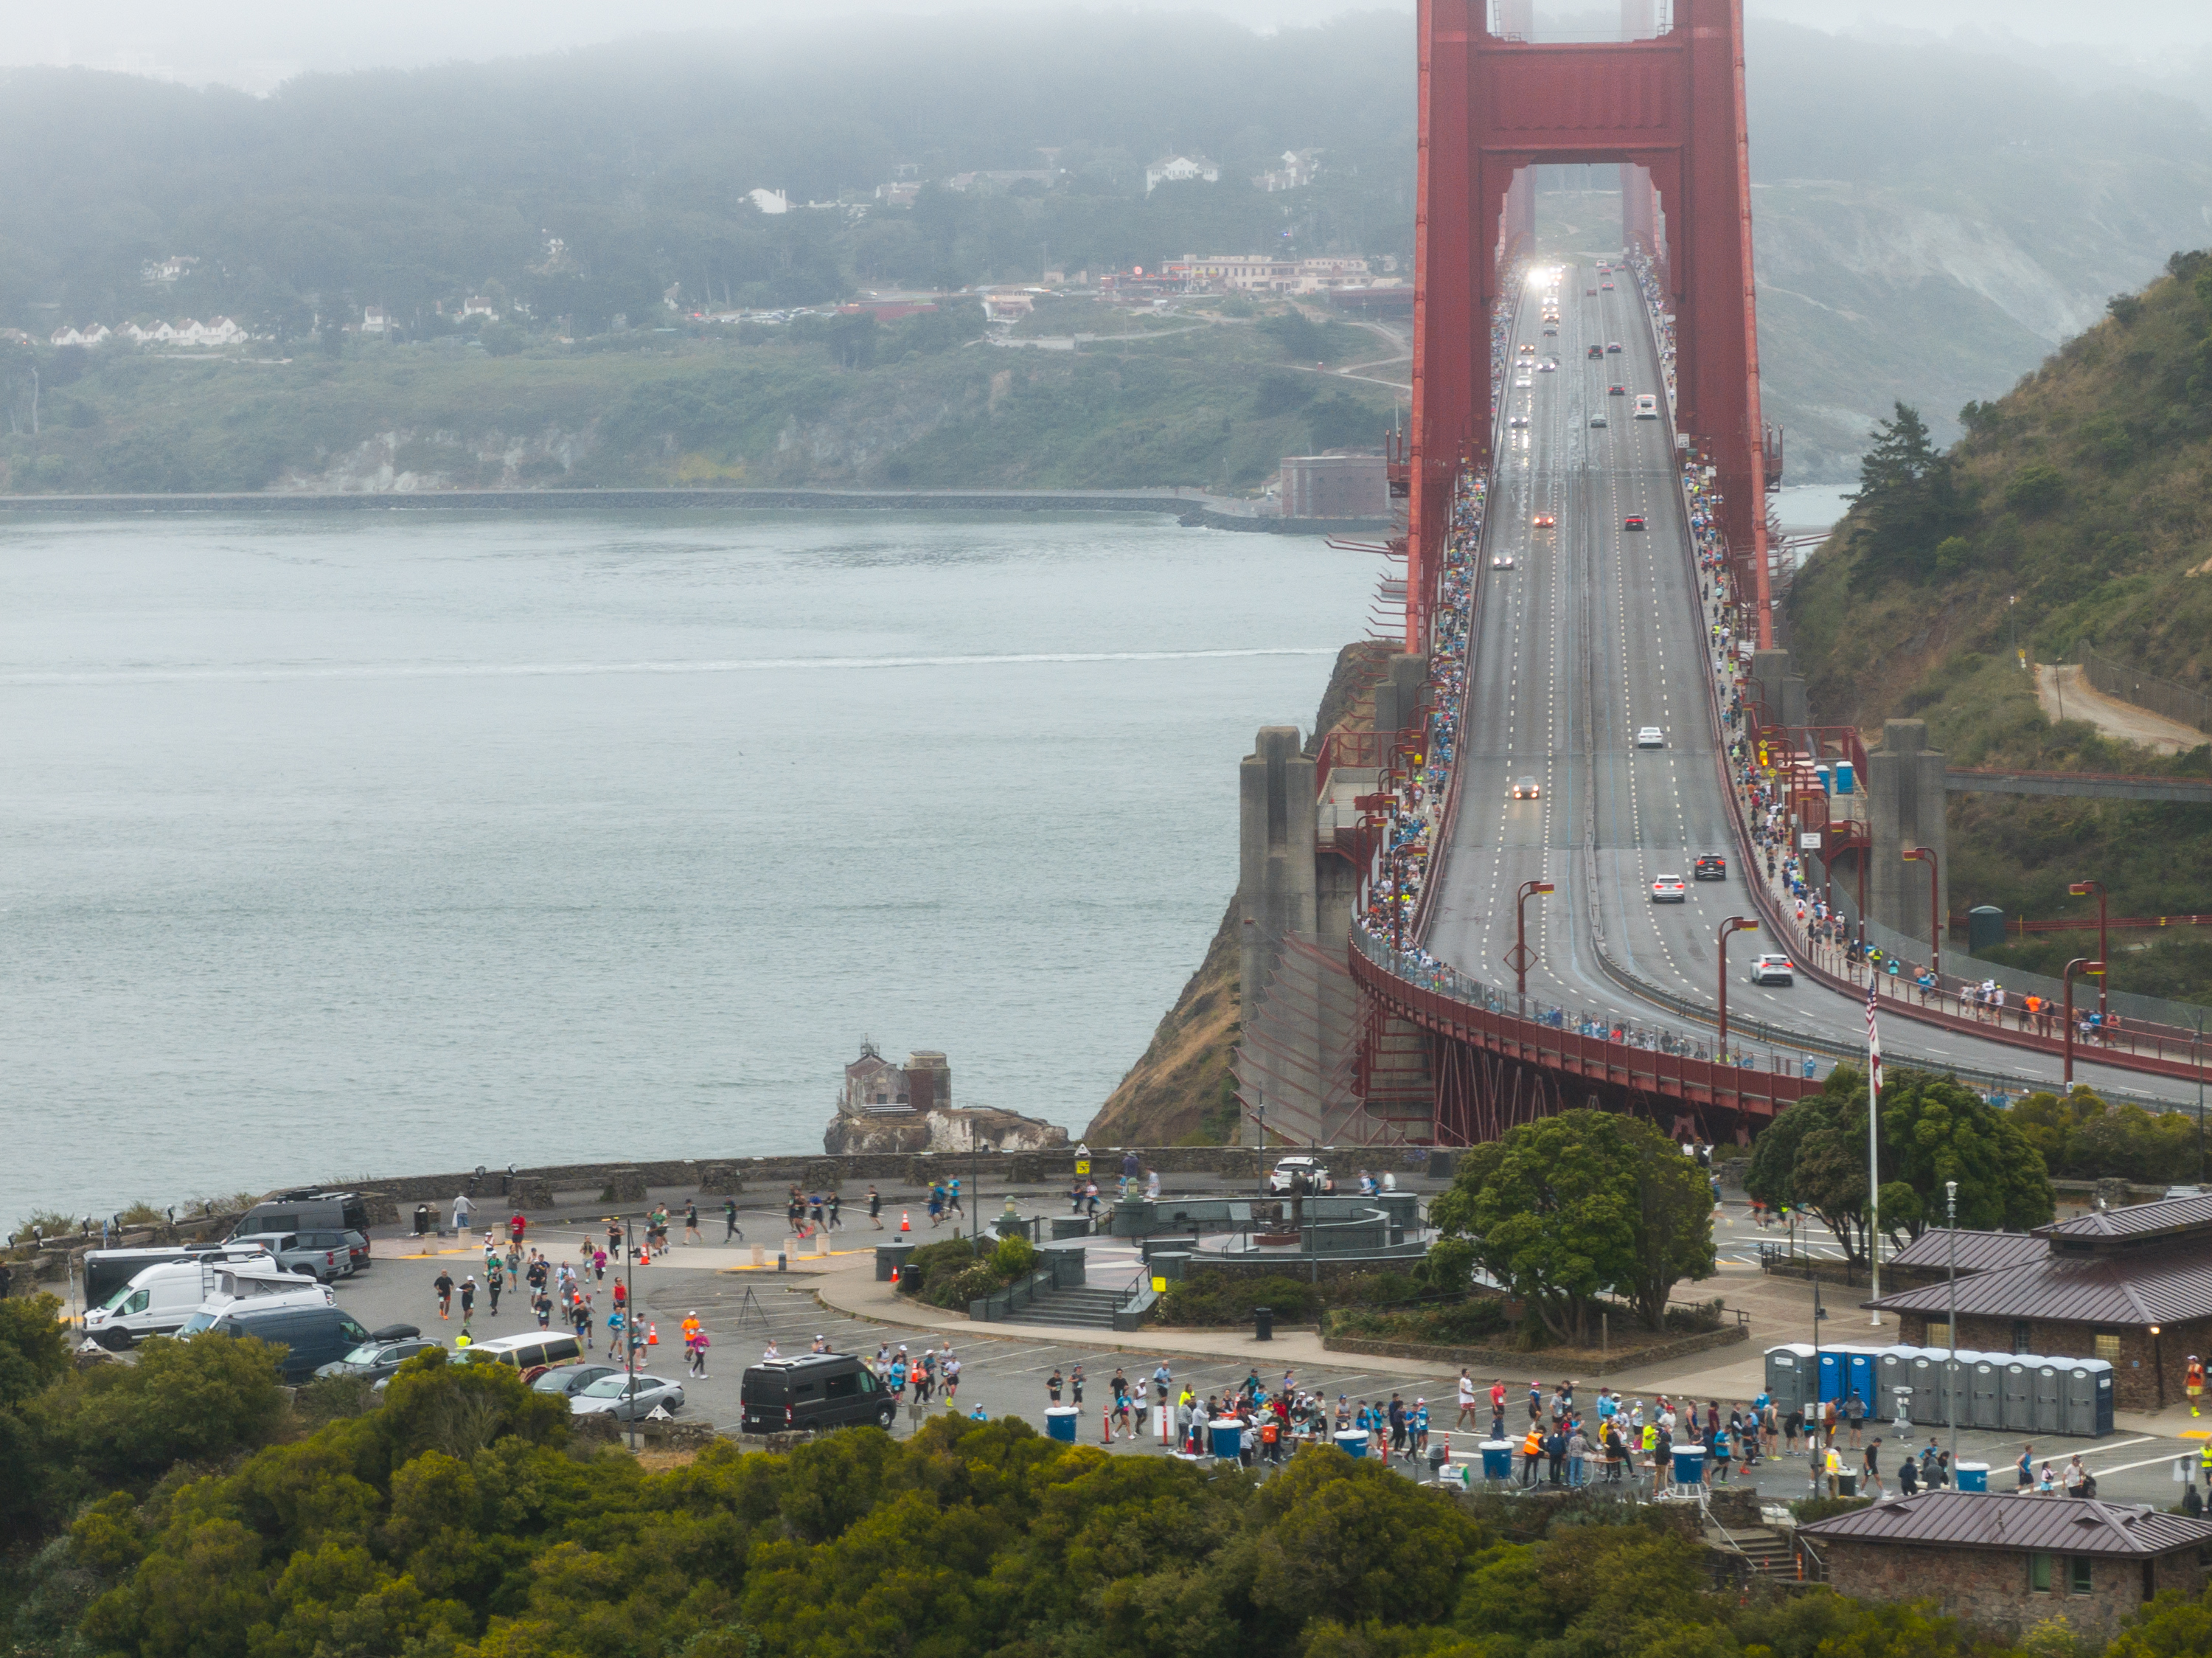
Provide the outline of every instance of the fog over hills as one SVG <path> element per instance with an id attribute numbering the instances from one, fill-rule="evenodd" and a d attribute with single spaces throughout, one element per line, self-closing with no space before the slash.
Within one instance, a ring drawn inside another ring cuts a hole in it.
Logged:
<path id="1" fill-rule="evenodd" d="M 156 314 L 223 314 L 287 338 L 375 305 L 410 327 L 488 289 L 580 334 L 653 311 L 672 290 L 683 305 L 814 304 L 863 288 L 955 286 L 1260 247 L 1409 259 L 1415 166 L 1412 19 L 1381 10 L 1267 34 L 1220 18 L 1103 14 L 908 16 L 851 29 L 830 17 L 717 35 L 664 36 L 481 64 L 299 76 L 267 97 L 73 69 L 0 70 L 0 321 L 44 340 L 57 326 Z M 1999 393 L 2179 249 L 2212 242 L 2212 121 L 2187 74 L 2188 42 L 2148 82 L 2118 50 L 2073 54 L 2036 38 L 1908 36 L 1879 6 L 1849 35 L 1759 16 L 1747 45 L 1766 411 L 1789 430 L 1792 480 L 1846 477 L 1867 427 L 1898 398 L 1919 405 L 1944 440 L 1961 405 Z M 909 207 L 878 199 L 878 186 L 979 170 L 1051 168 L 1056 181 L 992 193 L 928 189 Z M 1218 161 L 1220 181 L 1145 190 L 1145 164 L 1178 151 Z M 1315 183 L 1270 195 L 1249 182 L 1287 149 L 1322 152 Z M 763 215 L 748 193 L 759 187 L 847 210 Z M 198 259 L 178 282 L 149 288 L 145 267 L 179 253 Z M 1557 18 L 1560 33 L 1598 32 L 1595 15 Z"/>

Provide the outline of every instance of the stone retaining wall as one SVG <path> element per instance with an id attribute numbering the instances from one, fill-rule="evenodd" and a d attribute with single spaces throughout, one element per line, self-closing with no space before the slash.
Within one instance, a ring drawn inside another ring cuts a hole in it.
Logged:
<path id="1" fill-rule="evenodd" d="M 1323 1335 L 1324 1350 L 1379 1356 L 1387 1356 L 1489 1369 L 1497 1374 L 1515 1374 L 1535 1358 L 1556 1368 L 1560 1355 L 1554 1350 L 1519 1350 L 1451 1347 Z M 1577 1378 L 1607 1375 L 1747 1341 L 1749 1331 L 1740 1326 L 1692 1334 L 1601 1357 L 1578 1356 L 1572 1362 Z"/>

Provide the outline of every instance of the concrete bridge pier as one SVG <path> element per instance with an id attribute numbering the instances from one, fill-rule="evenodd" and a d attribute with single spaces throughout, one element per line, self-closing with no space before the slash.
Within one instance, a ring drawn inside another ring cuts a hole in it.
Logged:
<path id="1" fill-rule="evenodd" d="M 1386 738 L 1419 727 L 1419 700 L 1428 679 L 1429 660 L 1425 653 L 1400 653 L 1389 658 L 1386 677 L 1377 684 L 1374 694 L 1374 731 Z M 1387 763 L 1388 756 L 1380 757 Z"/>
<path id="2" fill-rule="evenodd" d="M 1867 888 L 1869 918 L 1923 945 L 1931 942 L 1929 872 L 1924 863 L 1905 862 L 1903 852 L 1919 846 L 1934 850 L 1939 861 L 1936 915 L 1948 916 L 1948 853 L 1946 835 L 1946 756 L 1927 747 L 1925 721 L 1894 718 L 1885 722 L 1882 747 L 1868 753 L 1868 808 L 1872 844 Z"/>
<path id="3" fill-rule="evenodd" d="M 1294 726 L 1260 728 L 1254 751 L 1240 765 L 1240 862 L 1238 899 L 1242 999 L 1248 1040 L 1264 1025 L 1272 1073 L 1278 1077 L 1278 1111 L 1292 1106 L 1279 1082 L 1318 1081 L 1322 1072 L 1320 1021 L 1290 986 L 1275 983 L 1285 947 L 1294 940 L 1312 940 L 1316 933 L 1319 898 L 1316 762 L 1304 755 L 1300 731 Z M 1240 1143 L 1258 1146 L 1263 1131 L 1254 1112 L 1264 1105 L 1264 1087 L 1256 1082 L 1246 1098 Z"/>

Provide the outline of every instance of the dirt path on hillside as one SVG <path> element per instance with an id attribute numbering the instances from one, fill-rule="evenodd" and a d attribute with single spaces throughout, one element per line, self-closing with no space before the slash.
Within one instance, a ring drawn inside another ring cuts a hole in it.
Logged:
<path id="1" fill-rule="evenodd" d="M 2105 735 L 2143 745 L 2162 753 L 2183 753 L 2205 744 L 2207 735 L 2179 722 L 2101 693 L 2087 683 L 2081 664 L 2036 665 L 2039 694 L 2045 711 L 2054 722 L 2063 718 L 2088 721 Z"/>

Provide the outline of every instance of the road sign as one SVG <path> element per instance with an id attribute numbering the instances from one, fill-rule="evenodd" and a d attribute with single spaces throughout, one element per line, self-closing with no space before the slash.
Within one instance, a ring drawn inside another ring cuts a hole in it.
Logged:
<path id="1" fill-rule="evenodd" d="M 1822 850 L 1823 839 L 1823 832 L 1817 830 L 1801 831 L 1799 837 L 1799 846 L 1801 850 L 1818 853 Z"/>
<path id="2" fill-rule="evenodd" d="M 1524 972 L 1538 960 L 1536 953 L 1525 945 L 1517 943 L 1507 951 L 1503 964 L 1510 970 L 1516 973 Z"/>
<path id="3" fill-rule="evenodd" d="M 1089 1159 L 1079 1159 L 1076 1161 L 1074 1171 L 1078 1176 L 1088 1176 L 1092 1170 Z"/>

